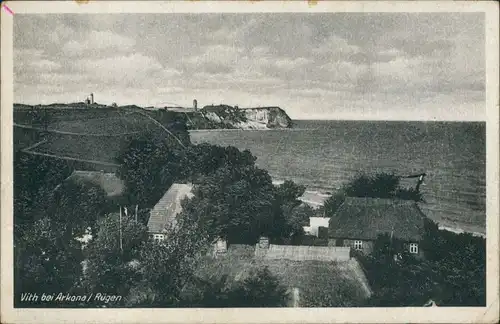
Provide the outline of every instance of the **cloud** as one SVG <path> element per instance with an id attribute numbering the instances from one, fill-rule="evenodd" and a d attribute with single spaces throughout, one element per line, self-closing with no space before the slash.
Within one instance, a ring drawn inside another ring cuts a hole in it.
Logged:
<path id="1" fill-rule="evenodd" d="M 307 64 L 313 63 L 314 61 L 310 59 L 309 59 L 301 57 L 292 59 L 288 58 L 280 58 L 275 60 L 272 64 L 275 68 L 281 69 L 287 71 L 291 71 L 295 69 L 298 69 Z"/>
<path id="2" fill-rule="evenodd" d="M 61 65 L 60 64 L 46 59 L 42 59 L 42 60 L 33 61 L 29 64 L 38 72 L 42 72 L 46 71 L 49 72 L 60 69 Z"/>
<path id="3" fill-rule="evenodd" d="M 71 40 L 62 46 L 63 53 L 70 56 L 82 56 L 89 52 L 103 50 L 114 50 L 120 52 L 126 52 L 131 51 L 136 42 L 133 39 L 119 35 L 109 31 L 96 31 L 94 30 L 87 33 L 84 39 L 79 41 L 75 40 Z"/>
<path id="4" fill-rule="evenodd" d="M 59 24 L 50 32 L 49 37 L 50 41 L 54 43 L 55 44 L 62 44 L 70 40 L 73 35 L 74 35 L 75 31 L 74 29 L 66 25 L 62 24 Z"/>
<path id="5" fill-rule="evenodd" d="M 240 47 L 227 45 L 218 44 L 216 45 L 212 45 L 204 46 L 202 50 L 202 54 L 191 56 L 182 61 L 193 66 L 197 67 L 201 67 L 207 64 L 213 64 L 226 65 L 228 66 L 237 64 L 241 56 L 244 51 L 244 49 Z"/>
<path id="6" fill-rule="evenodd" d="M 295 118 L 318 116 L 329 118 L 343 117 L 408 118 L 434 116 L 430 109 L 438 109 L 444 119 L 469 118 L 473 119 L 484 118 L 485 78 L 484 42 L 484 16 L 476 13 L 331 13 L 325 14 L 281 13 L 215 14 L 179 14 L 174 16 L 165 14 L 75 15 L 37 15 L 31 18 L 20 16 L 15 22 L 15 100 L 35 102 L 39 100 L 74 101 L 92 90 L 100 100 L 121 101 L 144 105 L 167 101 L 190 105 L 194 96 L 202 106 L 205 101 L 263 105 L 274 104 L 282 106 Z"/>
<path id="7" fill-rule="evenodd" d="M 86 76 L 89 82 L 99 84 L 113 85 L 120 84 L 125 90 L 128 86 L 136 88 L 141 86 L 146 88 L 161 84 L 164 79 L 179 77 L 182 73 L 174 68 L 164 67 L 154 58 L 138 53 L 128 55 L 123 55 L 99 59 L 95 60 L 91 59 L 85 59 L 77 60 L 73 67 L 76 72 Z"/>

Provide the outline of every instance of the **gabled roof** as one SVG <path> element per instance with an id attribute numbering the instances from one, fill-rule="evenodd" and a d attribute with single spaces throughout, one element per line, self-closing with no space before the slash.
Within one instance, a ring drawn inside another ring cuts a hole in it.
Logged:
<path id="1" fill-rule="evenodd" d="M 181 201 L 187 197 L 192 197 L 192 184 L 182 184 L 174 183 L 158 202 L 150 212 L 150 217 L 148 223 L 149 232 L 155 233 L 159 233 L 169 226 L 174 226 L 176 222 L 175 218 L 182 210 Z"/>
<path id="2" fill-rule="evenodd" d="M 125 182 L 117 177 L 114 173 L 108 173 L 97 171 L 75 171 L 64 181 L 71 181 L 75 183 L 84 183 L 91 184 L 97 186 L 105 191 L 108 197 L 117 197 L 122 195 L 125 191 Z"/>
<path id="3" fill-rule="evenodd" d="M 333 238 L 347 238 L 356 239 L 375 240 L 379 234 L 389 234 L 393 233 L 394 237 L 407 241 L 418 241 L 422 239 L 424 228 L 424 222 L 425 216 L 421 211 L 416 202 L 408 200 L 372 198 L 348 197 L 346 199 L 331 219 L 329 225 L 329 236 Z"/>

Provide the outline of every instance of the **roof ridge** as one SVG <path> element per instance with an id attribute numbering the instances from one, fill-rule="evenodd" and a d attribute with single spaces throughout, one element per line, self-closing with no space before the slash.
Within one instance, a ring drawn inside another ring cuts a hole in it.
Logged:
<path id="1" fill-rule="evenodd" d="M 351 196 L 346 196 L 344 200 L 344 201 L 349 200 L 364 200 L 383 201 L 388 201 L 401 202 L 409 204 L 416 203 L 416 201 L 409 199 L 404 199 L 395 197 L 391 198 L 373 197 L 365 196 L 367 197 Z"/>

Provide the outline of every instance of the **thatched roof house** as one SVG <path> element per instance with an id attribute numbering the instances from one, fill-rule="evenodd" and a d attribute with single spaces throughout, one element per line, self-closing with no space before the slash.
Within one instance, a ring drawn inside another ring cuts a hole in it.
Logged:
<path id="1" fill-rule="evenodd" d="M 115 173 L 109 173 L 98 171 L 74 171 L 65 181 L 76 183 L 81 183 L 90 184 L 98 187 L 102 189 L 106 194 L 108 198 L 113 198 L 122 196 L 125 192 L 125 182 L 117 177 Z"/>
<path id="2" fill-rule="evenodd" d="M 182 210 L 181 203 L 183 199 L 192 197 L 192 184 L 182 184 L 174 183 L 158 202 L 150 212 L 150 216 L 148 222 L 148 229 L 153 238 L 160 240 L 164 239 L 164 233 L 166 228 L 175 226 L 176 222 L 176 217 Z"/>
<path id="3" fill-rule="evenodd" d="M 422 239 L 424 232 L 424 221 L 426 217 L 419 208 L 416 202 L 409 200 L 353 197 L 347 197 L 330 221 L 329 226 L 329 235 L 330 239 L 336 240 L 335 245 L 350 246 L 357 250 L 361 250 L 370 252 L 373 247 L 373 243 L 377 238 L 379 234 L 388 234 L 392 237 L 408 243 L 408 247 L 412 253 L 419 253 L 418 244 Z"/>

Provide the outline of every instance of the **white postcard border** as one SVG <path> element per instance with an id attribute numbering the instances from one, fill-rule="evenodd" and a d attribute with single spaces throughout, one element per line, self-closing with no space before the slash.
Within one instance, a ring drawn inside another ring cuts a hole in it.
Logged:
<path id="1" fill-rule="evenodd" d="M 1 263 L 1 323 L 81 323 L 94 322 L 117 323 L 308 323 L 372 323 L 376 322 L 393 323 L 408 322 L 417 323 L 492 323 L 498 321 L 499 313 L 499 171 L 499 69 L 498 2 L 461 1 L 414 1 L 410 2 L 342 1 L 272 1 L 223 2 L 209 1 L 153 1 L 91 1 L 87 3 L 78 3 L 74 1 L 17 1 L 1 3 L 11 8 L 12 14 L 1 8 L 1 119 L 2 123 L 1 144 Z M 12 145 L 13 60 L 13 20 L 17 14 L 54 13 L 144 13 L 270 12 L 374 12 L 486 12 L 486 58 L 487 156 L 486 160 L 487 196 L 486 212 L 487 216 L 487 307 L 436 308 L 339 308 L 221 309 L 13 309 L 13 247 Z"/>

